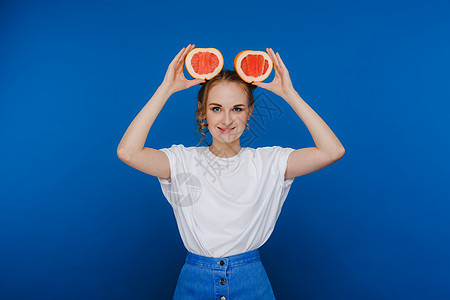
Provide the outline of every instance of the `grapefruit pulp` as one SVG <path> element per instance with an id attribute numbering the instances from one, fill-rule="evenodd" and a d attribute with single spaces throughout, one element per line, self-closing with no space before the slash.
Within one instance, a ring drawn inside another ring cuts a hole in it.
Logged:
<path id="1" fill-rule="evenodd" d="M 234 69 L 243 80 L 248 83 L 265 80 L 270 74 L 273 68 L 273 63 L 267 52 L 263 51 L 245 50 L 238 53 L 234 60 Z"/>
<path id="2" fill-rule="evenodd" d="M 186 55 L 185 62 L 185 66 L 188 72 L 193 78 L 200 79 L 208 80 L 212 78 L 218 74 L 222 69 L 224 64 L 224 60 L 222 54 L 218 49 L 214 48 L 194 48 Z"/>

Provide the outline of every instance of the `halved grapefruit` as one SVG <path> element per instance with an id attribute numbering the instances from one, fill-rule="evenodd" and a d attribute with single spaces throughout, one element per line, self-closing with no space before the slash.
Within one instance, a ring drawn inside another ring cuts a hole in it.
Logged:
<path id="1" fill-rule="evenodd" d="M 243 80 L 248 83 L 265 80 L 270 74 L 273 68 L 273 63 L 267 52 L 263 51 L 245 50 L 237 54 L 234 60 L 234 69 Z"/>
<path id="2" fill-rule="evenodd" d="M 224 60 L 222 54 L 218 49 L 214 48 L 193 48 L 187 55 L 185 59 L 185 66 L 189 74 L 193 77 L 197 79 L 201 79 L 208 80 L 212 78 L 218 74 L 222 69 L 224 64 Z"/>

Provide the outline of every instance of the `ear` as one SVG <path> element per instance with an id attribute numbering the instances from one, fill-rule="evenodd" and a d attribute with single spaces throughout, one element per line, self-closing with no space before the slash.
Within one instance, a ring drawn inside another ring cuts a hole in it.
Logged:
<path id="1" fill-rule="evenodd" d="M 201 105 L 199 101 L 198 102 L 198 106 L 199 110 Z"/>
<path id="2" fill-rule="evenodd" d="M 248 114 L 249 116 L 248 117 L 250 118 L 252 114 L 253 107 L 252 107 L 250 108 L 249 109 L 249 113 Z"/>

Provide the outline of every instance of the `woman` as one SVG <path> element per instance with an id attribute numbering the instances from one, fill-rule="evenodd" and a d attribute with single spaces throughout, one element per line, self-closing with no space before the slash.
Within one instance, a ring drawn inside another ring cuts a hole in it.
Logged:
<path id="1" fill-rule="evenodd" d="M 170 64 L 163 81 L 153 96 L 132 122 L 123 137 L 117 149 L 118 157 L 130 166 L 158 178 L 163 192 L 173 208 L 182 240 L 187 250 L 186 260 L 180 272 L 173 299 L 247 299 L 275 299 L 271 284 L 260 259 L 259 249 L 271 235 L 285 199 L 295 177 L 310 173 L 334 163 L 344 155 L 344 148 L 335 135 L 325 123 L 304 101 L 294 89 L 287 69 L 279 54 L 268 48 L 268 52 L 274 64 L 275 78 L 271 83 L 245 83 L 234 71 L 224 70 L 209 81 L 199 79 L 187 80 L 182 73 L 185 56 L 195 46 L 190 44 L 179 52 Z M 283 148 L 278 146 L 257 148 L 241 147 L 240 136 L 248 127 L 254 104 L 253 91 L 257 86 L 268 90 L 283 98 L 295 111 L 308 128 L 317 146 L 301 149 Z M 144 147 L 145 140 L 152 125 L 165 103 L 172 94 L 197 84 L 202 84 L 198 97 L 197 121 L 203 139 L 203 128 L 207 126 L 213 140 L 209 147 L 187 147 L 175 144 L 169 148 L 155 149 Z"/>

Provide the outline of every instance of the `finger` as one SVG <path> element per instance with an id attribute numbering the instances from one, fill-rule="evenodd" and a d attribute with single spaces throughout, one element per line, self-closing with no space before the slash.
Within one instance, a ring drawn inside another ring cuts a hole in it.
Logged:
<path id="1" fill-rule="evenodd" d="M 194 45 L 193 44 L 189 44 L 186 48 L 185 51 L 184 51 L 179 59 L 178 64 L 177 62 L 177 67 L 183 64 L 186 56 L 194 47 Z"/>
<path id="2" fill-rule="evenodd" d="M 273 57 L 274 55 L 276 61 L 277 61 L 278 70 L 281 74 L 282 68 L 283 70 L 283 65 L 281 64 L 279 59 L 278 56 L 278 52 L 274 53 L 276 52 L 272 50 L 273 54 Z"/>
<path id="3" fill-rule="evenodd" d="M 182 50 L 177 57 L 177 60 L 175 62 L 176 67 L 178 67 L 179 64 L 181 59 L 189 46 L 188 44 L 188 46 L 183 48 L 183 52 Z"/>
<path id="4" fill-rule="evenodd" d="M 280 61 L 279 57 L 279 53 L 277 52 L 275 53 L 274 51 L 274 55 L 277 61 L 279 67 L 282 68 L 282 63 Z"/>
<path id="5" fill-rule="evenodd" d="M 171 64 L 175 64 L 178 63 L 180 57 L 185 50 L 185 48 L 183 47 L 174 58 L 171 63 Z"/>
<path id="6" fill-rule="evenodd" d="M 186 51 L 187 48 L 185 47 L 184 46 L 174 59 L 173 62 L 173 63 L 175 66 L 177 68 L 179 64 L 180 60 L 181 59 L 183 55 Z"/>
<path id="7" fill-rule="evenodd" d="M 275 70 L 277 70 L 276 77 L 279 77 L 281 79 L 284 73 L 288 71 L 287 70 L 284 64 L 281 60 L 281 56 L 280 58 L 278 51 L 276 54 L 274 54 L 277 61 L 278 68 Z"/>
<path id="8" fill-rule="evenodd" d="M 203 79 L 196 79 L 194 80 L 190 80 L 189 83 L 189 87 L 191 87 L 198 84 L 203 83 L 204 83 L 207 81 Z"/>
<path id="9" fill-rule="evenodd" d="M 276 56 L 272 48 L 268 48 L 268 53 L 269 53 L 275 67 L 279 67 L 279 64 Z"/>
<path id="10" fill-rule="evenodd" d="M 277 72 L 277 73 L 281 73 L 281 68 L 279 64 L 278 60 L 274 52 L 271 48 L 268 48 L 268 51 L 271 58 L 273 62 L 274 67 Z"/>
<path id="11" fill-rule="evenodd" d="M 257 82 L 252 82 L 252 84 L 265 89 L 270 90 L 270 85 L 269 83 Z"/>
<path id="12" fill-rule="evenodd" d="M 278 59 L 280 64 L 282 67 L 283 68 L 287 70 L 287 69 L 284 63 L 281 58 L 280 54 L 277 52 Z"/>

